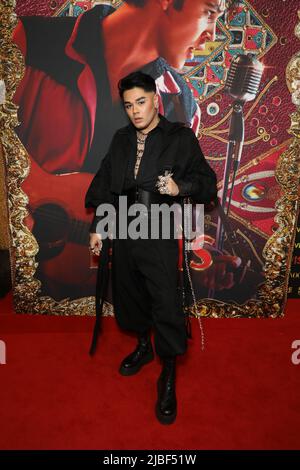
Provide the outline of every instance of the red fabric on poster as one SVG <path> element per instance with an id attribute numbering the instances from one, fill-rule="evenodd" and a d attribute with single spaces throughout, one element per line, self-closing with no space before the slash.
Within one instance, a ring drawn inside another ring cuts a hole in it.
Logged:
<path id="1" fill-rule="evenodd" d="M 56 82 L 41 71 L 28 67 L 13 99 L 20 105 L 19 119 L 22 123 L 20 138 L 28 151 L 39 165 L 45 170 L 51 173 L 60 172 L 79 171 L 83 164 L 87 151 L 89 143 L 90 130 L 88 114 L 84 105 L 72 92 Z M 31 90 L 29 94 L 24 92 L 29 85 Z M 31 127 L 35 129 L 34 133 L 29 132 Z M 43 139 L 38 138 L 38 134 L 43 135 Z"/>

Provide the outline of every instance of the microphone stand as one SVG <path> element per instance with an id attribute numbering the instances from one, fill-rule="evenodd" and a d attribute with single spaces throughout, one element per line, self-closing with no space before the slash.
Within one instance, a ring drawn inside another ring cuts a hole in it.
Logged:
<path id="1" fill-rule="evenodd" d="M 246 101 L 236 100 L 233 104 L 233 110 L 230 122 L 229 141 L 227 146 L 226 161 L 223 177 L 223 186 L 221 198 L 221 203 L 218 208 L 220 213 L 218 221 L 216 236 L 216 247 L 219 252 L 223 250 L 225 231 L 226 233 L 230 229 L 229 216 L 234 184 L 241 159 L 242 152 L 244 141 L 244 125 L 243 108 Z M 213 299 L 215 290 L 209 288 L 208 297 Z M 231 182 L 231 187 L 228 194 L 229 182 Z M 233 234 L 231 242 L 235 240 L 235 236 Z"/>
<path id="2" fill-rule="evenodd" d="M 230 123 L 229 140 L 227 147 L 226 161 L 223 178 L 223 186 L 221 200 L 221 210 L 223 210 L 227 217 L 229 216 L 232 196 L 236 175 L 240 163 L 244 141 L 244 123 L 243 110 L 244 102 L 239 100 L 238 100 L 233 103 L 233 111 Z M 224 233 L 225 235 L 224 226 L 221 218 L 219 216 L 216 239 L 216 246 L 218 250 L 222 250 L 224 242 Z M 230 194 L 227 196 L 231 171 L 232 170 Z"/>

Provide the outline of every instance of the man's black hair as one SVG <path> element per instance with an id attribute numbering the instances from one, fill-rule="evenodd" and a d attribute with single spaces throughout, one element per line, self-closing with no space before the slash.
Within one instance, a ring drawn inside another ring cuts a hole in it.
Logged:
<path id="1" fill-rule="evenodd" d="M 140 71 L 135 71 L 137 72 L 133 72 L 119 80 L 118 84 L 119 94 L 121 99 L 123 99 L 123 95 L 126 90 L 129 90 L 135 87 L 143 88 L 142 89 L 147 92 L 152 92 L 150 91 L 156 92 L 156 85 L 155 80 L 151 76 Z"/>
<path id="2" fill-rule="evenodd" d="M 146 3 L 149 0 L 124 0 L 125 3 L 131 4 L 138 7 L 144 7 Z M 174 0 L 174 8 L 178 10 L 181 10 L 183 6 L 185 0 Z"/>
<path id="3" fill-rule="evenodd" d="M 124 0 L 125 3 L 132 4 L 135 6 L 139 7 L 143 7 L 146 3 L 147 0 Z"/>
<path id="4" fill-rule="evenodd" d="M 138 7 L 144 7 L 147 1 L 148 0 L 124 0 L 125 2 L 126 3 L 131 4 Z M 174 1 L 173 5 L 176 10 L 180 11 L 183 7 L 185 0 L 174 0 Z M 238 0 L 227 0 L 227 2 L 226 2 L 228 5 L 230 7 L 238 3 Z"/>
<path id="5" fill-rule="evenodd" d="M 181 10 L 183 7 L 183 3 L 184 5 L 185 0 L 174 0 L 174 4 L 173 5 L 176 10 Z M 226 3 L 228 6 L 229 7 L 233 6 L 238 3 L 239 0 L 226 0 Z M 144 2 L 144 0 L 141 1 Z M 139 1 L 136 2 L 139 3 Z M 136 0 L 132 0 L 134 1 Z"/>

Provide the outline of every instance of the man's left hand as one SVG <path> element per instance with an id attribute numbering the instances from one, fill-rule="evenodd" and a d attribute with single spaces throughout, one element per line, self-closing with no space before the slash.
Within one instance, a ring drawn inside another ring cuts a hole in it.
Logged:
<path id="1" fill-rule="evenodd" d="M 173 196 L 177 196 L 179 193 L 179 188 L 171 176 L 172 175 L 168 175 L 166 176 L 159 176 L 158 179 L 157 185 L 158 189 L 161 194 L 167 194 Z"/>

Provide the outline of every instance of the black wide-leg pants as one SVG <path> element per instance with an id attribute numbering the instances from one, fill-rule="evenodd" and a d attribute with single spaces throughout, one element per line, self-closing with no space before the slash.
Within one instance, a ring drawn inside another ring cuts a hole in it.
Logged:
<path id="1" fill-rule="evenodd" d="M 115 316 L 117 323 L 122 329 L 137 333 L 143 333 L 153 327 L 155 351 L 161 357 L 184 354 L 187 347 L 187 339 L 184 314 L 178 279 L 178 239 L 122 239 L 114 238 L 112 248 L 112 292 Z"/>

